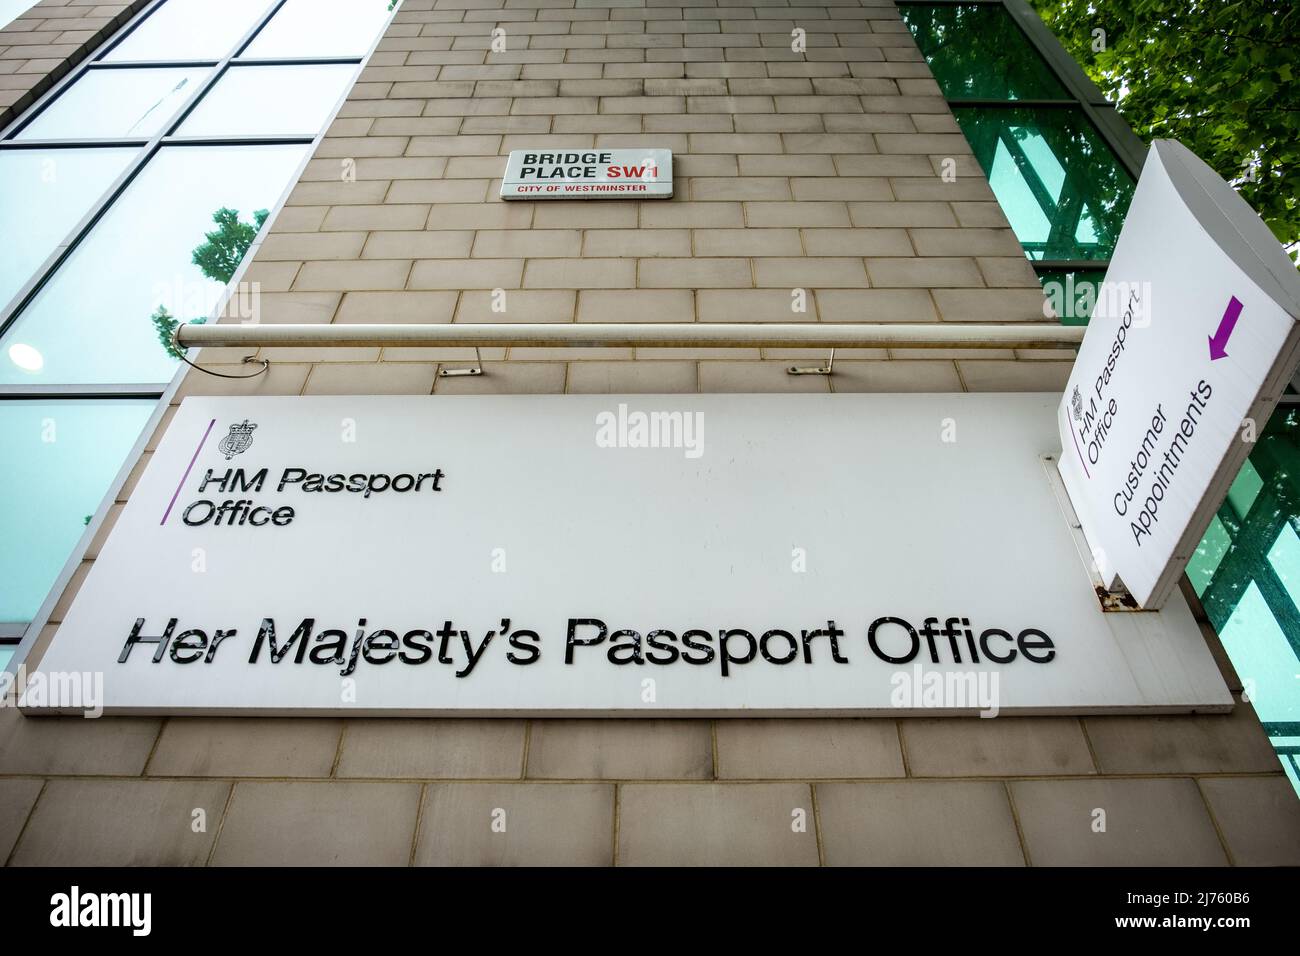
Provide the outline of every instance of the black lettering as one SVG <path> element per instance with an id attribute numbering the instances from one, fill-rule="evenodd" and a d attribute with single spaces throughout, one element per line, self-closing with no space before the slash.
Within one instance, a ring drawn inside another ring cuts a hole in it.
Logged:
<path id="1" fill-rule="evenodd" d="M 512 663 L 524 666 L 536 662 L 540 657 L 540 637 L 535 631 L 523 629 L 513 632 L 508 639 L 510 647 L 523 653 L 523 655 L 516 655 L 513 650 L 507 653 L 506 657 Z M 526 637 L 530 643 L 523 643 Z"/>
<path id="2" fill-rule="evenodd" d="M 988 641 L 991 636 L 1000 637 L 1014 644 L 1012 636 L 1006 631 L 999 629 L 991 629 L 985 631 L 980 635 L 979 644 L 984 656 L 995 663 L 1004 664 L 1009 663 L 1015 659 L 1017 652 L 1014 646 L 1010 647 L 1008 656 L 1000 656 L 989 649 Z"/>
<path id="3" fill-rule="evenodd" d="M 756 657 L 758 650 L 754 635 L 743 629 L 728 629 L 720 632 L 719 639 L 719 657 L 721 665 L 721 673 L 723 677 L 729 676 L 730 664 L 747 664 Z M 742 657 L 736 657 L 731 654 L 728 642 L 735 637 L 741 637 L 746 643 L 748 652 Z"/>
<path id="4" fill-rule="evenodd" d="M 396 655 L 400 644 L 397 634 L 390 630 L 381 629 L 372 633 L 366 638 L 362 650 L 362 654 L 367 663 L 381 665 L 391 661 Z M 383 655 L 384 656 L 373 656 L 372 652 Z"/>
<path id="5" fill-rule="evenodd" d="M 675 645 L 677 638 L 676 634 L 669 630 L 657 629 L 649 632 L 646 636 L 646 643 L 650 650 L 646 654 L 646 659 L 650 662 L 656 664 L 671 664 L 679 659 L 680 652 Z M 669 655 L 665 658 L 655 656 L 654 651 L 664 651 Z"/>
<path id="6" fill-rule="evenodd" d="M 566 640 L 565 665 L 572 664 L 574 648 L 580 646 L 593 646 L 606 641 L 608 630 L 604 622 L 597 619 L 575 619 L 569 618 L 568 623 Z M 598 635 L 588 640 L 579 640 L 576 635 L 578 627 L 590 627 L 598 629 Z"/>
<path id="7" fill-rule="evenodd" d="M 1018 635 L 1017 642 L 1021 654 L 1027 659 L 1035 663 L 1047 663 L 1054 659 L 1056 652 L 1052 641 L 1048 635 L 1040 630 L 1032 628 L 1023 631 Z M 1042 656 L 1036 656 L 1035 651 L 1046 651 Z"/>
<path id="8" fill-rule="evenodd" d="M 611 645 L 607 651 L 607 658 L 610 663 L 617 665 L 633 664 L 644 665 L 645 661 L 642 655 L 642 635 L 635 630 L 625 629 L 613 632 L 610 636 Z M 619 640 L 629 636 L 631 640 Z"/>
<path id="9" fill-rule="evenodd" d="M 145 618 L 137 618 L 118 658 L 118 663 L 126 663 L 133 645 L 154 643 L 159 645 L 153 659 L 155 663 L 160 662 L 165 652 L 168 643 L 178 622 L 176 618 L 170 618 L 162 635 L 158 637 L 150 637 L 142 636 L 141 632 L 145 622 Z"/>
<path id="10" fill-rule="evenodd" d="M 715 657 L 715 652 L 712 646 L 713 634 L 700 630 L 686 630 L 682 636 L 683 649 L 682 660 L 688 664 L 701 665 L 711 663 Z M 686 650 L 703 651 L 703 657 L 694 657 L 686 653 Z"/>
<path id="11" fill-rule="evenodd" d="M 308 642 L 314 627 L 314 618 L 304 619 L 282 648 L 276 643 L 276 633 L 274 619 L 266 618 L 262 620 L 248 663 L 257 663 L 263 644 L 267 645 L 272 663 L 280 662 L 297 641 L 301 640 L 295 658 L 295 663 L 302 663 Z"/>
<path id="12" fill-rule="evenodd" d="M 172 661 L 178 664 L 186 664 L 193 663 L 203 658 L 208 644 L 208 635 L 201 629 L 190 629 L 179 634 L 172 643 L 169 652 Z"/>
<path id="13" fill-rule="evenodd" d="M 326 629 L 318 633 L 315 638 L 316 642 L 309 654 L 309 659 L 311 663 L 319 665 L 328 664 L 343 664 L 345 660 L 345 653 L 347 642 L 347 632 L 339 629 Z"/>
<path id="14" fill-rule="evenodd" d="M 921 641 L 920 636 L 914 628 L 905 620 L 895 617 L 881 617 L 872 622 L 868 630 L 868 644 L 873 653 L 881 659 L 894 664 L 904 664 L 909 662 L 919 653 Z M 877 629 L 887 624 L 894 625 L 905 629 L 909 637 L 911 646 L 909 651 L 901 657 L 894 657 L 883 651 L 877 640 Z"/>
<path id="15" fill-rule="evenodd" d="M 399 655 L 400 662 L 408 664 L 422 664 L 430 660 L 433 654 L 432 645 L 435 636 L 427 630 L 412 630 L 403 635 L 402 642 L 405 648 Z M 417 656 L 413 657 L 407 654 L 406 649 L 415 652 Z"/>
<path id="16" fill-rule="evenodd" d="M 784 665 L 793 661 L 799 652 L 799 643 L 792 634 L 784 630 L 774 629 L 764 633 L 760 639 L 759 646 L 760 652 L 763 658 L 770 663 Z M 779 638 L 788 642 L 789 653 L 782 657 L 778 657 L 769 652 L 768 641 L 774 638 Z"/>

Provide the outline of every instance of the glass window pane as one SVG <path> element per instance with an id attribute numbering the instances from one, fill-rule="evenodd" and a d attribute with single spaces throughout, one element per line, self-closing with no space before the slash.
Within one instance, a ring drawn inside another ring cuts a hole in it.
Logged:
<path id="1" fill-rule="evenodd" d="M 388 4 L 380 1 L 362 2 L 355 0 L 288 0 L 242 55 L 257 58 L 288 57 L 362 56 L 370 49 L 390 15 Z"/>
<path id="2" fill-rule="evenodd" d="M 1278 407 L 1251 451 L 1250 458 L 1237 477 L 1216 520 L 1201 543 L 1188 572 L 1239 676 L 1251 683 L 1251 702 L 1285 765 L 1289 754 L 1300 754 L 1300 737 L 1293 730 L 1300 718 L 1300 620 L 1300 538 L 1295 531 L 1300 514 L 1300 411 L 1292 407 Z"/>
<path id="3" fill-rule="evenodd" d="M 1295 678 L 1297 658 L 1269 605 L 1256 582 L 1250 582 L 1227 623 L 1219 629 L 1221 641 L 1239 676 L 1255 681 L 1251 701 L 1260 720 L 1266 723 L 1291 723 L 1300 721 L 1300 682 Z"/>
<path id="4" fill-rule="evenodd" d="M 9 401 L 0 401 L 0 444 L 5 450 L 5 467 L 0 470 L 0 622 L 26 622 L 36 613 L 128 453 L 156 404 L 153 400 L 65 401 Z"/>
<path id="5" fill-rule="evenodd" d="M 17 149 L 0 152 L 0 236 L 5 236 L 4 254 L 0 256 L 0 305 L 7 304 L 120 174 L 135 154 L 135 149 Z"/>
<path id="6" fill-rule="evenodd" d="M 1217 514 L 1212 520 L 1206 534 L 1199 544 L 1188 565 L 1187 573 L 1198 595 L 1202 595 L 1212 582 L 1214 574 L 1232 547 L 1231 536 Z"/>
<path id="7" fill-rule="evenodd" d="M 1251 461 L 1247 460 L 1231 485 L 1227 494 L 1227 500 L 1240 518 L 1245 519 L 1249 513 L 1264 484 L 1263 480 Z"/>
<path id="8" fill-rule="evenodd" d="M 1007 100 L 1064 98 L 1069 95 L 1002 6 L 971 5 L 905 5 L 899 7 L 900 14 L 911 31 L 944 95 L 950 99 L 974 98 Z"/>
<path id="9" fill-rule="evenodd" d="M 6 668 L 16 649 L 16 645 L 0 645 L 0 672 Z"/>
<path id="10" fill-rule="evenodd" d="M 92 69 L 80 78 L 15 138 L 22 139 L 149 137 L 157 133 L 208 73 L 208 68 L 152 68 L 148 69 Z"/>
<path id="11" fill-rule="evenodd" d="M 333 109 L 349 86 L 357 67 L 350 64 L 325 65 L 233 67 L 226 72 L 178 128 L 178 136 L 303 134 L 315 136 L 326 123 Z"/>
<path id="12" fill-rule="evenodd" d="M 1049 268 L 1038 275 L 1048 301 L 1063 325 L 1088 325 L 1100 296 L 1105 275 L 1104 271 L 1058 270 Z"/>
<path id="13" fill-rule="evenodd" d="M 1282 528 L 1267 555 L 1269 562 L 1295 607 L 1300 608 L 1300 537 L 1288 522 Z"/>
<path id="14" fill-rule="evenodd" d="M 212 313 L 225 283 L 208 278 L 192 260 L 194 250 L 205 243 L 205 235 L 216 230 L 212 215 L 222 208 L 238 210 L 240 221 L 251 225 L 256 211 L 272 207 L 289 182 L 307 151 L 307 146 L 166 147 L 159 152 L 16 321 L 0 345 L 0 383 L 156 383 L 170 380 L 178 363 L 164 349 L 151 316 L 160 305 L 182 322 Z"/>
<path id="15" fill-rule="evenodd" d="M 954 113 L 1015 232 L 1031 259 L 1105 260 L 1112 254 L 1135 184 L 1078 108 L 1032 107 L 954 107 Z"/>
<path id="16" fill-rule="evenodd" d="M 269 0 L 168 0 L 125 39 L 104 57 L 105 61 L 220 59 L 228 54 L 239 40 L 249 31 L 270 6 Z"/>

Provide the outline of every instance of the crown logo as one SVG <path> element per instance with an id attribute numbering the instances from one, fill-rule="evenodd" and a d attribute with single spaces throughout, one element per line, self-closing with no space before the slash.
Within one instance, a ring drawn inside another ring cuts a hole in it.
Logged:
<path id="1" fill-rule="evenodd" d="M 220 452 L 229 460 L 245 451 L 251 446 L 253 439 L 253 431 L 258 427 L 256 423 L 250 424 L 246 418 L 241 424 L 231 424 L 228 435 L 221 440 L 218 446 Z"/>

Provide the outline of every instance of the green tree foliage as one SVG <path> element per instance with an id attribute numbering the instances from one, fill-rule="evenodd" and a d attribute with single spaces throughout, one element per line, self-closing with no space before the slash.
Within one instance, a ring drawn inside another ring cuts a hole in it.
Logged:
<path id="1" fill-rule="evenodd" d="M 177 319 L 169 313 L 165 306 L 160 305 L 150 317 L 160 341 L 167 353 L 174 358 L 179 359 L 183 356 L 183 351 L 178 349 L 175 345 L 172 337 L 179 323 Z M 202 324 L 206 323 L 206 318 L 201 317 L 191 320 L 189 324 Z"/>
<path id="2" fill-rule="evenodd" d="M 1181 140 L 1235 187 L 1294 255 L 1300 250 L 1300 88 L 1295 84 L 1300 67 L 1300 3 L 1288 0 L 1031 0 L 1043 20 L 1143 139 L 1170 138 Z"/>
<path id="3" fill-rule="evenodd" d="M 205 234 L 205 242 L 193 251 L 192 260 L 207 277 L 223 284 L 229 283 L 235 271 L 269 214 L 268 210 L 259 210 L 254 213 L 255 224 L 240 222 L 238 210 L 222 207 L 215 212 L 212 218 L 219 228 Z"/>
<path id="4" fill-rule="evenodd" d="M 230 281 L 269 214 L 266 209 L 254 211 L 254 225 L 240 221 L 238 210 L 222 207 L 215 212 L 212 218 L 219 228 L 205 234 L 205 242 L 193 250 L 192 260 L 207 278 L 225 284 Z M 177 349 L 173 341 L 173 334 L 179 322 L 163 305 L 159 305 L 150 318 L 163 347 L 170 356 L 179 360 L 184 352 Z M 206 318 L 191 319 L 189 324 L 205 324 Z"/>

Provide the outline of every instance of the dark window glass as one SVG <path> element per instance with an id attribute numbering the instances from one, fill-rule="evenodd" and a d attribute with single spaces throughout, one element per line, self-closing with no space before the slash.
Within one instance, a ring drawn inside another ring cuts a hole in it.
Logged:
<path id="1" fill-rule="evenodd" d="M 912 33 L 945 97 L 956 100 L 974 98 L 1007 100 L 1067 98 L 1068 94 L 1023 34 L 1000 5 L 900 5 L 900 14 Z"/>
<path id="2" fill-rule="evenodd" d="M 1063 325 L 1088 325 L 1099 296 L 1105 275 L 1105 270 L 1092 270 L 1084 271 L 1053 269 L 1045 269 L 1039 275 L 1047 300 Z"/>
<path id="3" fill-rule="evenodd" d="M 1070 107 L 954 107 L 954 113 L 1015 232 L 1031 260 L 1106 260 L 1113 251 L 1135 184 L 1079 108 Z"/>

